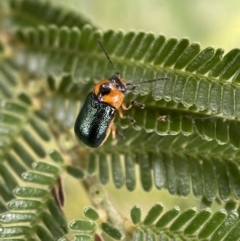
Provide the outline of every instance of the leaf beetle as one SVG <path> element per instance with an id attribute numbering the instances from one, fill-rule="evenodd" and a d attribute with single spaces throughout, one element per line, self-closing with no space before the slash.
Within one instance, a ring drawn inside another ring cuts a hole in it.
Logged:
<path id="1" fill-rule="evenodd" d="M 143 109 L 145 105 L 134 101 L 131 101 L 130 105 L 127 107 L 124 102 L 124 98 L 125 94 L 128 90 L 134 90 L 138 84 L 151 82 L 159 80 L 166 80 L 169 78 L 158 78 L 150 80 L 140 82 L 136 83 L 127 83 L 120 75 L 116 70 L 102 43 L 98 39 L 98 42 L 108 60 L 112 67 L 115 72 L 115 74 L 108 79 L 104 79 L 96 83 L 92 91 L 88 94 L 84 103 L 76 119 L 74 127 L 74 131 L 79 140 L 80 140 L 86 145 L 90 147 L 95 148 L 101 146 L 107 138 L 111 131 L 114 139 L 116 135 L 116 128 L 114 124 L 114 120 L 116 115 L 117 110 L 121 118 L 125 118 L 129 119 L 133 124 L 135 121 L 132 117 L 123 114 L 123 110 L 129 110 L 133 104 Z"/>

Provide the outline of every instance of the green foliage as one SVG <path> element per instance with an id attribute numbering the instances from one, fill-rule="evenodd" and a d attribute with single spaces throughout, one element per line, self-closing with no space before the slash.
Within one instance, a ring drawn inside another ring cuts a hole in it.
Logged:
<path id="1" fill-rule="evenodd" d="M 224 55 L 223 50 L 210 47 L 203 49 L 196 43 L 192 43 L 187 39 L 167 38 L 163 35 L 157 36 L 152 33 L 114 30 L 103 32 L 81 14 L 53 5 L 49 1 L 11 0 L 5 5 L 0 36 L 10 35 L 9 39 L 0 44 L 0 223 L 0 238 L 6 240 L 67 240 L 72 237 L 76 240 L 210 240 L 237 240 L 240 235 L 238 207 L 240 196 L 240 171 L 238 162 L 240 143 L 239 139 L 240 95 L 239 83 L 240 79 L 240 49 L 233 49 Z M 127 113 L 137 121 L 133 126 L 126 119 L 115 118 L 118 129 L 123 133 L 124 139 L 114 140 L 110 137 L 101 147 L 93 150 L 78 142 L 71 130 L 80 107 L 96 82 L 112 75 L 113 71 L 97 42 L 98 38 L 102 41 L 116 68 L 129 83 L 133 83 L 158 77 L 168 77 L 166 80 L 144 83 L 126 96 L 126 103 L 132 99 L 145 104 L 145 109 L 131 108 Z M 162 203 L 154 204 L 144 218 L 140 206 L 129 207 L 131 220 L 125 217 L 115 208 L 102 185 L 108 184 L 111 180 L 118 190 L 124 186 L 129 191 L 134 191 L 139 182 L 145 192 L 155 192 L 166 188 L 171 195 L 188 197 L 192 194 L 201 200 L 199 207 L 190 207 L 182 212 L 178 206 L 167 210 Z M 93 207 L 87 206 L 83 212 L 85 219 L 80 218 L 69 222 L 68 226 L 60 206 L 64 203 L 64 197 L 61 174 L 69 174 L 76 179 L 80 179 Z M 210 207 L 215 200 L 223 203 L 226 207 L 215 212 Z M 4 22 L 12 23 L 4 28 Z"/>
<path id="2" fill-rule="evenodd" d="M 55 240 L 64 235 L 67 231 L 67 224 L 62 212 L 57 205 L 57 204 L 52 198 L 51 191 L 56 184 L 57 179 L 59 178 L 60 170 L 57 166 L 48 164 L 47 162 L 38 162 L 33 164 L 33 171 L 22 173 L 23 180 L 28 183 L 26 187 L 22 186 L 8 191 L 12 191 L 16 198 L 8 202 L 6 211 L 1 213 L 0 218 L 2 225 L 0 231 L 1 240 L 9 237 L 12 241 L 12 238 L 24 235 L 25 239 L 29 240 L 33 237 L 38 237 L 42 240 Z M 6 176 L 7 180 L 11 180 L 12 176 Z M 38 187 L 34 186 L 34 184 L 38 184 Z M 36 233 L 34 234 L 35 229 Z"/>
<path id="3" fill-rule="evenodd" d="M 201 210 L 200 212 L 197 212 L 196 209 L 190 209 L 186 210 L 180 214 L 178 208 L 174 208 L 168 211 L 164 214 L 160 216 L 161 212 L 163 208 L 162 204 L 157 204 L 151 208 L 149 212 L 145 218 L 143 222 L 138 223 L 137 227 L 137 231 L 135 234 L 134 240 L 156 240 L 156 236 L 160 234 L 162 229 L 163 231 L 170 234 L 177 240 L 186 240 L 182 238 L 188 238 L 191 240 L 209 240 L 219 240 L 220 236 L 225 238 L 220 240 L 230 240 L 231 238 L 235 240 L 235 228 L 237 229 L 238 222 L 237 221 L 238 217 L 238 213 L 235 211 L 233 211 L 228 214 L 225 210 L 221 210 L 212 215 L 211 211 L 209 208 Z M 226 225 L 228 225 L 229 220 L 232 220 L 231 225 L 235 225 L 234 226 L 231 232 L 229 232 L 227 236 L 224 230 Z M 160 240 L 172 240 L 164 235 L 160 235 Z M 145 234 L 146 239 L 142 238 Z M 132 212 L 135 212 L 134 209 L 133 207 Z M 154 222 L 157 218 L 158 220 Z M 131 221 L 135 222 L 134 220 Z"/>

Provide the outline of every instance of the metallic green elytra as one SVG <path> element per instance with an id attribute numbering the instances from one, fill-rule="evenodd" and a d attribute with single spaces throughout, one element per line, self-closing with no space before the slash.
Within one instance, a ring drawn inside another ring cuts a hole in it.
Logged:
<path id="1" fill-rule="evenodd" d="M 110 131 L 109 127 L 111 126 L 111 122 L 115 119 L 116 109 L 105 103 L 97 100 L 97 99 L 93 92 L 88 94 L 88 95 L 84 103 L 76 120 L 74 128 L 75 133 L 78 138 L 85 144 L 90 147 L 94 148 L 100 146 L 104 141 L 108 135 Z"/>

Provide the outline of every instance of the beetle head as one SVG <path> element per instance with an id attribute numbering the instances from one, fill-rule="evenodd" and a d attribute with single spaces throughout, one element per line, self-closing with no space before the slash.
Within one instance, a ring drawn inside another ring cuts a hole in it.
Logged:
<path id="1" fill-rule="evenodd" d="M 110 81 L 116 86 L 118 90 L 124 93 L 127 91 L 127 88 L 124 80 L 120 78 L 120 74 L 118 73 L 114 74 L 114 75 L 110 77 Z"/>

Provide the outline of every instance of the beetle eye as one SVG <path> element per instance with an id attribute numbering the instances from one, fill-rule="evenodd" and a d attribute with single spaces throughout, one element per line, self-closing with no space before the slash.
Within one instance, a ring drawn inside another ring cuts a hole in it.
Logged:
<path id="1" fill-rule="evenodd" d="M 101 94 L 102 95 L 108 94 L 111 90 L 111 89 L 109 85 L 110 84 L 103 84 L 100 86 L 100 90 L 99 91 Z"/>

